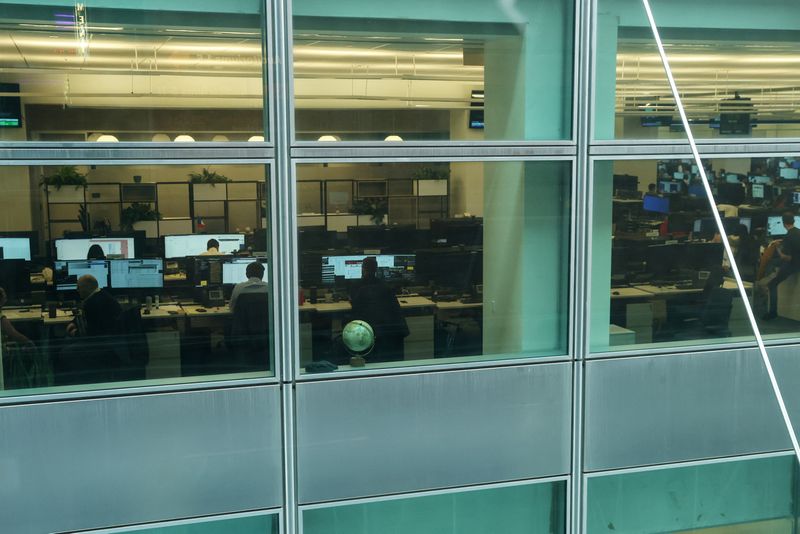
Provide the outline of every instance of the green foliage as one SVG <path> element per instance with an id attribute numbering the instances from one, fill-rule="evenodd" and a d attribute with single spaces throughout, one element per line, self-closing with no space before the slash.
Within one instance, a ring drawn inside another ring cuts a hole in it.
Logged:
<path id="1" fill-rule="evenodd" d="M 75 166 L 63 166 L 56 173 L 42 177 L 40 184 L 45 187 L 52 186 L 59 190 L 64 186 L 75 186 L 76 190 L 79 187 L 87 187 L 88 183 L 87 182 L 86 175 L 78 172 Z"/>
<path id="2" fill-rule="evenodd" d="M 353 203 L 352 212 L 358 215 L 369 215 L 372 222 L 377 225 L 381 225 L 384 221 L 385 216 L 388 214 L 388 200 L 384 197 L 365 197 L 357 200 Z"/>
<path id="3" fill-rule="evenodd" d="M 134 203 L 122 210 L 121 217 L 121 226 L 123 230 L 128 231 L 132 230 L 135 223 L 142 221 L 155 221 L 160 218 L 160 214 L 156 211 L 152 209 L 149 203 Z"/>
<path id="4" fill-rule="evenodd" d="M 218 183 L 223 183 L 232 182 L 229 178 L 214 171 L 210 171 L 208 168 L 203 168 L 201 173 L 189 173 L 190 182 L 194 184 L 210 184 L 214 185 Z"/>
<path id="5" fill-rule="evenodd" d="M 90 230 L 91 224 L 91 217 L 85 204 L 80 204 L 79 210 L 78 221 L 80 222 L 82 230 L 85 232 Z"/>
<path id="6" fill-rule="evenodd" d="M 436 167 L 424 167 L 415 172 L 412 176 L 413 179 L 422 180 L 437 180 L 448 179 L 450 175 L 450 171 L 449 166 L 438 166 Z"/>

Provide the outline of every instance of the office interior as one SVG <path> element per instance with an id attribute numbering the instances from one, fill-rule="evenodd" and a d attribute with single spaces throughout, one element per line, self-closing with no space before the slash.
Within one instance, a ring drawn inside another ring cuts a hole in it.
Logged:
<path id="1" fill-rule="evenodd" d="M 271 373 L 270 338 L 270 307 L 267 298 L 232 311 L 229 304 L 234 285 L 248 281 L 247 266 L 256 261 L 265 267 L 264 281 L 269 284 L 268 238 L 269 226 L 268 169 L 262 165 L 224 165 L 205 167 L 186 165 L 91 165 L 57 166 L 4 167 L 3 229 L 0 233 L 0 285 L 8 296 L 2 314 L 29 342 L 11 338 L 3 353 L 3 389 L 9 393 L 32 388 L 70 388 L 94 383 L 145 380 L 155 383 L 211 375 L 266 376 Z M 86 274 L 94 276 L 100 288 L 111 293 L 124 311 L 114 329 L 92 338 L 69 337 L 68 328 L 82 313 L 77 279 Z M 215 239 L 219 246 L 210 256 L 208 243 Z M 198 180 L 213 175 L 212 182 Z"/>
<path id="2" fill-rule="evenodd" d="M 596 237 L 593 249 L 593 297 L 599 300 L 593 307 L 593 343 L 597 350 L 607 351 L 633 345 L 666 345 L 709 340 L 714 342 L 752 339 L 752 332 L 719 231 L 711 213 L 697 165 L 690 159 L 652 159 L 636 160 L 597 161 L 594 168 L 595 208 L 593 219 L 595 236 L 607 237 L 610 247 Z M 775 249 L 787 232 L 781 220 L 784 213 L 794 214 L 800 224 L 800 183 L 798 177 L 800 158 L 793 155 L 762 158 L 715 158 L 702 161 L 716 201 L 716 207 L 732 246 L 734 257 L 762 333 L 768 338 L 785 336 L 798 330 L 799 322 L 796 273 L 778 285 L 778 317 L 767 321 L 768 297 L 764 285 L 783 263 Z"/>

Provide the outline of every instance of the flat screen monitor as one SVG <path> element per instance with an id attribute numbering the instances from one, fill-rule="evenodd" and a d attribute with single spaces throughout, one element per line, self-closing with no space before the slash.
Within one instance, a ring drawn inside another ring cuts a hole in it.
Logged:
<path id="1" fill-rule="evenodd" d="M 55 262 L 53 277 L 56 291 L 73 291 L 77 290 L 77 282 L 80 277 L 84 275 L 92 275 L 97 280 L 99 288 L 106 288 L 108 285 L 109 271 L 109 260 L 88 260 L 87 259 L 66 261 L 60 260 Z"/>
<path id="2" fill-rule="evenodd" d="M 706 190 L 702 184 L 695 184 L 689 186 L 688 191 L 689 195 L 697 197 L 706 197 Z"/>
<path id="3" fill-rule="evenodd" d="M 742 184 L 737 181 L 736 183 L 729 183 L 719 184 L 717 188 L 717 202 L 720 204 L 741 205 L 745 200 L 746 192 Z"/>
<path id="4" fill-rule="evenodd" d="M 248 265 L 249 265 L 255 262 L 266 263 L 266 259 L 260 258 L 246 257 L 248 258 L 232 258 L 225 261 L 222 265 L 222 283 L 226 285 L 232 285 L 247 281 L 248 279 L 246 272 Z"/>
<path id="5" fill-rule="evenodd" d="M 86 260 L 90 248 L 95 244 L 100 246 L 105 254 L 106 258 L 135 258 L 134 237 L 97 237 L 95 238 L 57 239 L 55 242 L 57 260 Z"/>
<path id="6" fill-rule="evenodd" d="M 668 181 L 659 181 L 658 186 L 659 192 L 669 194 L 676 194 L 681 192 L 682 182 L 678 182 Z"/>
<path id="7" fill-rule="evenodd" d="M 238 252 L 244 247 L 245 239 L 244 234 L 193 234 L 189 235 L 169 235 L 164 237 L 165 258 L 177 258 L 195 256 L 201 255 L 207 251 L 207 245 L 209 240 L 214 239 L 218 241 L 220 245 L 219 250 L 220 254 L 233 254 Z"/>
<path id="8" fill-rule="evenodd" d="M 683 172 L 675 171 L 677 172 L 673 172 L 673 178 L 676 180 L 682 180 L 686 177 L 685 176 Z"/>
<path id="9" fill-rule="evenodd" d="M 726 177 L 726 183 L 736 184 L 740 183 L 739 175 L 737 174 L 727 174 Z"/>
<path id="10" fill-rule="evenodd" d="M 786 235 L 787 231 L 783 225 L 782 220 L 782 216 L 769 216 L 767 222 L 767 235 L 771 237 Z M 795 216 L 794 221 L 795 227 L 800 226 L 800 216 Z"/>
<path id="11" fill-rule="evenodd" d="M 30 271 L 29 264 L 23 259 L 4 259 L 0 261 L 0 285 L 5 291 L 8 298 L 15 300 L 22 298 L 30 294 L 31 289 L 30 282 Z"/>
<path id="12" fill-rule="evenodd" d="M 796 204 L 800 204 L 800 192 L 796 191 L 794 192 L 792 192 L 792 203 L 798 205 Z"/>
<path id="13" fill-rule="evenodd" d="M 222 266 L 225 261 L 230 259 L 230 257 L 220 256 L 194 256 L 189 261 L 187 265 L 187 277 L 195 286 L 214 285 L 222 285 Z"/>
<path id="14" fill-rule="evenodd" d="M 15 259 L 19 259 L 29 261 L 31 260 L 31 242 L 29 238 L 25 237 L 0 237 L 0 248 L 2 251 L 2 255 L 0 259 L 4 259 L 8 260 Z"/>
<path id="15" fill-rule="evenodd" d="M 643 199 L 643 209 L 647 211 L 665 214 L 669 213 L 669 197 L 661 197 L 654 195 L 645 195 Z"/>
<path id="16" fill-rule="evenodd" d="M 326 285 L 335 285 L 337 279 L 344 280 L 357 280 L 362 278 L 362 262 L 369 255 L 351 255 L 349 256 L 322 256 L 322 283 Z M 398 281 L 402 280 L 413 281 L 415 272 L 415 255 L 411 254 L 401 255 L 374 255 L 377 261 L 378 269 L 377 277 L 389 281 Z"/>
<path id="17" fill-rule="evenodd" d="M 739 224 L 744 225 L 747 229 L 749 234 L 752 230 L 752 218 L 750 217 L 739 217 Z"/>
<path id="18" fill-rule="evenodd" d="M 159 288 L 163 287 L 163 275 L 164 267 L 162 258 L 154 259 L 110 260 L 110 287 L 114 289 L 136 289 Z"/>
<path id="19" fill-rule="evenodd" d="M 749 176 L 749 181 L 754 184 L 768 184 L 771 182 L 771 178 L 768 176 Z"/>
<path id="20" fill-rule="evenodd" d="M 798 180 L 798 169 L 794 168 L 790 168 L 780 168 L 780 177 L 786 180 Z"/>
<path id="21" fill-rule="evenodd" d="M 765 189 L 763 184 L 753 183 L 751 193 L 753 199 L 764 199 Z"/>
<path id="22" fill-rule="evenodd" d="M 20 85 L 13 83 L 0 83 L 0 128 L 10 127 L 11 128 L 18 128 L 22 126 L 21 100 L 18 94 L 20 91 Z"/>

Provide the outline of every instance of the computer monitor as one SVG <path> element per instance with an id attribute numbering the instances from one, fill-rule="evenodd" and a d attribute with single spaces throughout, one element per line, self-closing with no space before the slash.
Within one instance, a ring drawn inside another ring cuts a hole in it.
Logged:
<path id="1" fill-rule="evenodd" d="M 77 282 L 80 277 L 84 275 L 92 275 L 97 280 L 99 289 L 108 287 L 109 271 L 109 260 L 84 260 L 71 260 L 67 261 L 59 260 L 54 263 L 54 271 L 53 276 L 55 289 L 58 291 L 72 291 L 77 290 Z"/>
<path id="2" fill-rule="evenodd" d="M 470 217 L 470 218 L 439 219 L 430 221 L 430 236 L 433 241 L 440 244 L 471 246 L 480 246 L 483 242 L 483 218 Z"/>
<path id="3" fill-rule="evenodd" d="M 233 254 L 238 252 L 244 247 L 245 239 L 244 234 L 191 234 L 189 235 L 170 235 L 164 236 L 164 252 L 165 258 L 178 258 L 203 255 L 208 249 L 207 245 L 209 240 L 214 239 L 220 244 L 219 251 L 222 254 Z"/>
<path id="4" fill-rule="evenodd" d="M 769 216 L 767 222 L 767 235 L 771 237 L 786 235 L 787 231 L 783 225 L 782 216 L 778 215 L 779 216 Z M 796 215 L 794 219 L 794 224 L 796 227 L 800 227 L 800 216 Z"/>
<path id="5" fill-rule="evenodd" d="M 678 270 L 679 262 L 682 252 L 683 244 L 661 244 L 648 246 L 646 253 L 646 259 L 647 271 L 657 278 L 668 278 L 676 274 Z"/>
<path id="6" fill-rule="evenodd" d="M 8 298 L 12 300 L 17 300 L 29 295 L 31 290 L 30 279 L 30 267 L 26 260 L 22 259 L 4 259 L 0 261 L 0 285 L 5 291 Z"/>
<path id="7" fill-rule="evenodd" d="M 94 237 L 92 238 L 83 238 L 71 239 L 67 238 L 55 240 L 56 256 L 56 260 L 86 260 L 89 249 L 94 245 L 99 245 L 107 258 L 135 258 L 135 246 L 133 237 Z"/>
<path id="8" fill-rule="evenodd" d="M 223 262 L 231 258 L 222 256 L 195 256 L 190 258 L 187 264 L 187 278 L 194 286 L 217 285 L 223 284 L 222 269 Z"/>
<path id="9" fill-rule="evenodd" d="M 433 283 L 436 287 L 451 288 L 460 291 L 467 291 L 475 286 L 483 284 L 483 254 L 481 250 L 470 250 L 450 247 L 418 250 L 416 259 L 417 277 L 417 284 Z"/>
<path id="10" fill-rule="evenodd" d="M 743 203 L 747 194 L 741 183 L 737 181 L 736 183 L 723 183 L 718 185 L 717 190 L 717 203 L 722 204 L 739 205 Z"/>
<path id="11" fill-rule="evenodd" d="M 744 225 L 747 229 L 749 234 L 752 230 L 752 218 L 750 217 L 739 217 L 739 224 Z"/>
<path id="12" fill-rule="evenodd" d="M 705 242 L 690 242 L 685 244 L 680 256 L 680 263 L 682 267 L 692 271 L 709 271 L 721 268 L 723 257 L 723 247 L 722 243 Z"/>
<path id="13" fill-rule="evenodd" d="M 689 196 L 700 197 L 706 197 L 706 190 L 702 184 L 694 184 L 689 186 L 688 190 Z"/>
<path id="14" fill-rule="evenodd" d="M 645 195 L 643 198 L 643 209 L 646 211 L 667 214 L 669 213 L 669 197 L 662 197 L 655 195 Z"/>
<path id="15" fill-rule="evenodd" d="M 706 218 L 698 219 L 694 220 L 693 229 L 694 238 L 712 238 L 717 231 L 717 227 L 715 219 L 708 217 Z"/>
<path id="16" fill-rule="evenodd" d="M 258 262 L 263 264 L 267 263 L 265 258 L 244 257 L 238 258 L 231 258 L 225 261 L 222 265 L 222 283 L 225 285 L 232 285 L 247 281 L 248 279 L 246 272 L 248 266 L 254 262 Z"/>
<path id="17" fill-rule="evenodd" d="M 794 168 L 787 167 L 780 169 L 780 178 L 787 180 L 798 180 L 798 169 Z"/>
<path id="18" fill-rule="evenodd" d="M 336 231 L 330 231 L 324 226 L 313 226 L 311 227 L 302 227 L 298 229 L 298 247 L 300 251 L 323 250 L 335 247 L 336 235 Z M 263 244 L 266 248 L 266 239 Z"/>
<path id="19" fill-rule="evenodd" d="M 347 256 L 322 256 L 321 262 L 322 270 L 321 278 L 324 285 L 334 286 L 338 281 L 349 281 L 362 279 L 362 266 L 363 260 L 370 255 L 349 255 Z M 372 255 L 377 259 L 378 268 L 377 277 L 389 281 L 400 281 L 413 282 L 415 273 L 415 254 L 400 254 L 398 255 Z"/>
<path id="20" fill-rule="evenodd" d="M 800 204 L 800 191 L 794 191 L 796 192 L 792 192 L 792 203 L 795 204 L 795 205 Z"/>
<path id="21" fill-rule="evenodd" d="M 615 174 L 613 177 L 613 186 L 614 194 L 617 195 L 621 192 L 629 192 L 633 193 L 638 191 L 638 177 L 630 175 L 619 175 Z"/>
<path id="22" fill-rule="evenodd" d="M 658 182 L 658 188 L 659 192 L 667 194 L 676 194 L 681 192 L 682 188 L 683 182 L 678 182 L 672 181 L 662 180 Z M 682 178 L 682 172 L 681 175 Z"/>
<path id="23" fill-rule="evenodd" d="M 771 182 L 771 178 L 768 176 L 764 176 L 761 175 L 757 176 L 750 176 L 749 178 L 749 182 L 755 184 L 768 184 Z"/>
<path id="24" fill-rule="evenodd" d="M 0 258 L 8 260 L 15 259 L 19 259 L 29 261 L 31 260 L 31 242 L 29 238 L 25 237 L 0 237 L 0 250 L 2 250 L 2 254 Z"/>
<path id="25" fill-rule="evenodd" d="M 738 174 L 726 174 L 726 183 L 733 184 L 738 184 L 740 183 L 740 179 Z"/>
<path id="26" fill-rule="evenodd" d="M 138 289 L 159 288 L 163 287 L 163 275 L 164 267 L 162 258 L 157 258 L 153 259 L 110 260 L 110 287 L 113 289 Z"/>
<path id="27" fill-rule="evenodd" d="M 763 184 L 753 183 L 751 191 L 751 195 L 753 199 L 758 199 L 763 200 L 765 193 L 765 188 Z"/>

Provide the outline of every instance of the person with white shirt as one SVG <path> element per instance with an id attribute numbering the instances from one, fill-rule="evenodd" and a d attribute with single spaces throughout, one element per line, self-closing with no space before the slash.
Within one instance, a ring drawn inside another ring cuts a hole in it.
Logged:
<path id="1" fill-rule="evenodd" d="M 231 312 L 235 311 L 236 302 L 241 295 L 246 294 L 268 294 L 268 284 L 262 280 L 266 269 L 259 261 L 255 261 L 247 265 L 246 270 L 247 281 L 236 284 L 232 292 L 230 303 L 230 308 Z"/>

